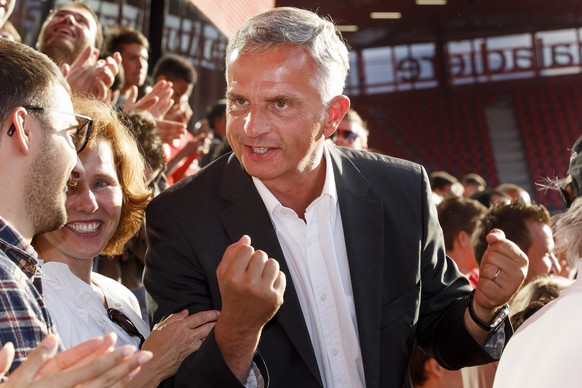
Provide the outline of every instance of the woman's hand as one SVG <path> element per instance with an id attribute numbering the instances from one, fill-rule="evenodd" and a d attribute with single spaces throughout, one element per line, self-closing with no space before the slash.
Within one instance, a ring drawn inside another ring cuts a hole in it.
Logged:
<path id="1" fill-rule="evenodd" d="M 141 370 L 132 382 L 137 386 L 157 386 L 165 379 L 175 374 L 185 358 L 199 349 L 201 344 L 213 328 L 219 316 L 219 312 L 214 310 L 204 311 L 189 315 L 187 309 L 170 316 L 156 325 L 142 346 L 142 350 L 149 350 L 154 354 L 151 364 Z"/>

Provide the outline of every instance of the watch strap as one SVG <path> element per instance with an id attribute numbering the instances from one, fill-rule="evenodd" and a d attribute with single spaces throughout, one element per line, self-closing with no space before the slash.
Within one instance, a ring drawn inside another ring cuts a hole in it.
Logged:
<path id="1" fill-rule="evenodd" d="M 485 322 L 480 319 L 475 312 L 473 306 L 473 301 L 475 293 L 475 290 L 473 290 L 469 296 L 468 301 L 468 306 L 469 314 L 471 318 L 479 327 L 488 332 L 497 331 L 502 324 L 509 315 L 509 305 L 507 304 L 503 305 L 489 323 Z"/>

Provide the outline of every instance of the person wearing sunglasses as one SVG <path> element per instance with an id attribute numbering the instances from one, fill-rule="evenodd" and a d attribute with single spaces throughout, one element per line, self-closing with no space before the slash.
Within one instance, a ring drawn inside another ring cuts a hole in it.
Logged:
<path id="1" fill-rule="evenodd" d="M 217 311 L 205 311 L 189 317 L 186 309 L 165 319 L 150 333 L 149 326 L 141 317 L 139 304 L 133 293 L 117 281 L 92 271 L 94 258 L 99 255 L 108 256 L 121 254 L 126 243 L 138 230 L 142 221 L 145 207 L 152 196 L 145 179 L 145 165 L 135 140 L 110 106 L 95 100 L 80 99 L 74 102 L 76 110 L 92 117 L 91 136 L 79 155 L 83 167 L 74 185 L 69 186 L 66 203 L 67 221 L 65 226 L 55 231 L 35 236 L 33 245 L 43 260 L 42 268 L 44 273 L 43 286 L 46 304 L 65 346 L 70 347 L 92 337 L 101 336 L 113 330 L 118 336 L 117 346 L 130 344 L 152 352 L 154 356 L 149 366 L 145 366 L 135 378 L 136 387 L 157 386 L 166 378 L 175 374 L 182 360 L 197 349 L 213 327 L 218 315 Z"/>
<path id="2" fill-rule="evenodd" d="M 332 134 L 331 138 L 336 145 L 362 150 L 368 150 L 368 140 L 369 130 L 367 129 L 367 125 L 356 111 L 352 108 L 350 108 L 338 126 L 336 131 Z"/>

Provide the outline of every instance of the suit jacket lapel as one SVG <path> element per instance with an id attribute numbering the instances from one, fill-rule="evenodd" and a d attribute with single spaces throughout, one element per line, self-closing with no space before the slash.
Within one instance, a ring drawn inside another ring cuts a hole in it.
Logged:
<path id="1" fill-rule="evenodd" d="M 344 232 L 358 325 L 360 345 L 363 359 L 367 387 L 379 387 L 380 365 L 380 342 L 382 299 L 382 283 L 384 248 L 384 215 L 382 201 L 370 198 L 369 193 L 370 184 L 348 158 L 341 151 L 334 147 L 330 147 Z M 362 243 L 364 235 L 366 243 Z"/>
<path id="2" fill-rule="evenodd" d="M 290 273 L 273 227 L 264 227 L 272 225 L 270 217 L 250 177 L 244 170 L 233 153 L 225 167 L 219 189 L 219 195 L 233 204 L 221 212 L 219 216 L 228 235 L 233 242 L 238 241 L 245 233 L 251 237 L 252 244 L 255 249 L 260 249 L 279 262 L 281 271 L 286 274 L 287 284 L 283 304 L 277 314 L 273 319 L 278 321 L 286 332 L 300 355 L 318 382 L 322 385 L 320 374 L 308 332 Z"/>

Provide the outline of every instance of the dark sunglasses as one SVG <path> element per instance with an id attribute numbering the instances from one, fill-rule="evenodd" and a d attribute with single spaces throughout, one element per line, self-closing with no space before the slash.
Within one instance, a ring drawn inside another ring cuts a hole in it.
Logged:
<path id="1" fill-rule="evenodd" d="M 108 308 L 107 313 L 110 320 L 115 323 L 119 326 L 126 332 L 130 335 L 138 337 L 140 340 L 139 348 L 141 349 L 142 346 L 145 341 L 145 339 L 141 333 L 138 330 L 134 324 L 122 311 L 112 308 Z"/>
<path id="2" fill-rule="evenodd" d="M 560 192 L 564 205 L 566 208 L 570 208 L 570 207 L 576 198 L 573 185 L 571 181 L 568 184 L 563 187 L 560 187 Z"/>
<path id="3" fill-rule="evenodd" d="M 75 117 L 78 123 L 74 128 L 75 130 L 74 134 L 71 135 L 71 139 L 75 147 L 77 153 L 79 153 L 84 149 L 87 144 L 92 128 L 93 123 L 93 119 L 89 117 L 77 114 L 66 112 L 56 110 L 37 106 L 23 106 L 26 110 L 41 111 L 46 111 L 73 116 Z M 12 136 L 15 131 L 15 127 L 12 125 L 9 129 L 7 135 Z"/>
<path id="4" fill-rule="evenodd" d="M 349 142 L 353 142 L 354 141 L 358 138 L 358 134 L 354 132 L 347 130 L 342 130 L 338 129 L 331 136 L 332 140 L 334 140 L 338 137 L 340 137 Z"/>

